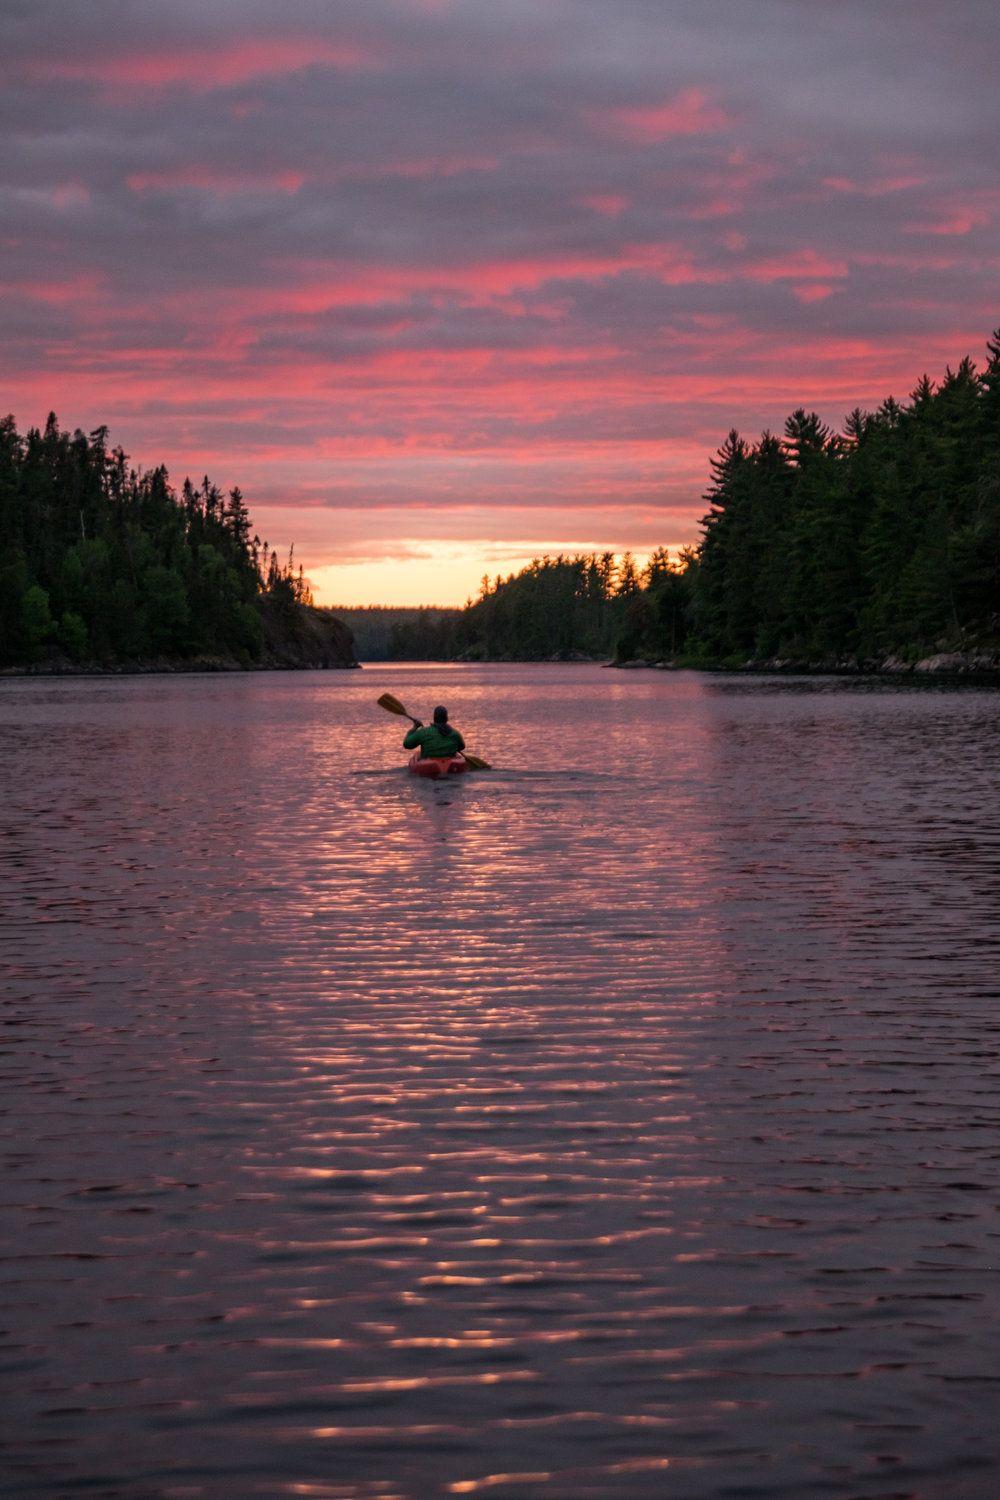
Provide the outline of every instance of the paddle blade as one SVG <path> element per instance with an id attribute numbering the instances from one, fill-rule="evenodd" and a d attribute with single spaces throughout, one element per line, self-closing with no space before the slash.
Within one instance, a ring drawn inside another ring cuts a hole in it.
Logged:
<path id="1" fill-rule="evenodd" d="M 465 760 L 472 770 L 483 770 L 492 769 L 489 762 L 481 758 L 467 752 L 463 752 Z"/>
<path id="2" fill-rule="evenodd" d="M 391 694 L 385 693 L 379 697 L 377 701 L 378 705 L 387 711 L 394 714 L 405 717 L 410 717 L 401 702 Z"/>

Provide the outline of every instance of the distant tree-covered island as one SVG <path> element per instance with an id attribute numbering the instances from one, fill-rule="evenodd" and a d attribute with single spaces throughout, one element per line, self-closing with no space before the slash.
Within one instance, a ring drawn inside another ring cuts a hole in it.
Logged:
<path id="1" fill-rule="evenodd" d="M 187 479 L 177 495 L 163 466 L 147 471 L 131 468 L 121 448 L 109 448 L 106 426 L 87 434 L 61 431 L 53 414 L 44 427 L 20 435 L 12 416 L 0 421 L 0 669 L 67 670 L 338 666 L 356 665 L 349 630 L 327 612 L 315 609 L 305 579 L 254 534 L 244 497 L 237 487 L 224 494 L 207 479 L 197 488 Z"/>
<path id="2" fill-rule="evenodd" d="M 732 430 L 714 459 L 700 541 L 673 558 L 660 548 L 640 573 L 630 554 L 544 557 L 514 576 L 483 581 L 479 596 L 462 610 L 400 621 L 391 628 L 388 655 L 470 659 L 530 660 L 614 657 L 621 665 L 643 660 L 706 667 L 788 667 L 833 670 L 905 670 L 917 664 L 944 670 L 1000 670 L 1000 329 L 988 343 L 988 361 L 982 372 L 967 358 L 935 385 L 925 376 L 904 404 L 890 397 L 875 411 L 853 410 L 839 434 L 803 408 L 792 412 L 780 437 L 767 431 L 753 444 Z"/>

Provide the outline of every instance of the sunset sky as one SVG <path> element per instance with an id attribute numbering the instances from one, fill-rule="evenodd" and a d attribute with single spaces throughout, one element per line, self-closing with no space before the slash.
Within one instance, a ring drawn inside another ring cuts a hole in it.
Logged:
<path id="1" fill-rule="evenodd" d="M 507 572 L 542 550 L 675 546 L 695 540 L 709 458 L 732 424 L 751 435 L 805 403 L 833 422 L 981 348 L 1000 318 L 999 5 L 990 0 L 275 0 L 0 0 L 0 348 L 0 407 L 26 428 L 55 409 L 64 427 L 107 425 L 135 462 L 244 488 L 259 531 L 303 560 L 322 602 L 461 602 L 484 572 Z"/>

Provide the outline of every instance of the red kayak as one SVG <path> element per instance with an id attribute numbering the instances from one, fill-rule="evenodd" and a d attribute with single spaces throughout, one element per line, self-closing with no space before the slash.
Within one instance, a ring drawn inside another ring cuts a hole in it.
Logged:
<path id="1" fill-rule="evenodd" d="M 411 757 L 408 763 L 409 774 L 425 777 L 438 778 L 445 775 L 469 772 L 471 768 L 461 753 L 445 758 L 422 757 L 418 749 Z"/>

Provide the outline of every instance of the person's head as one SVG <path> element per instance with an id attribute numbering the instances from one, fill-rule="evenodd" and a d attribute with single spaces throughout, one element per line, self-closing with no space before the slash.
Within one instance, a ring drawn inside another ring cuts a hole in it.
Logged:
<path id="1" fill-rule="evenodd" d="M 446 707 L 442 706 L 436 706 L 433 712 L 433 720 L 436 725 L 445 725 L 448 721 L 448 711 Z"/>

